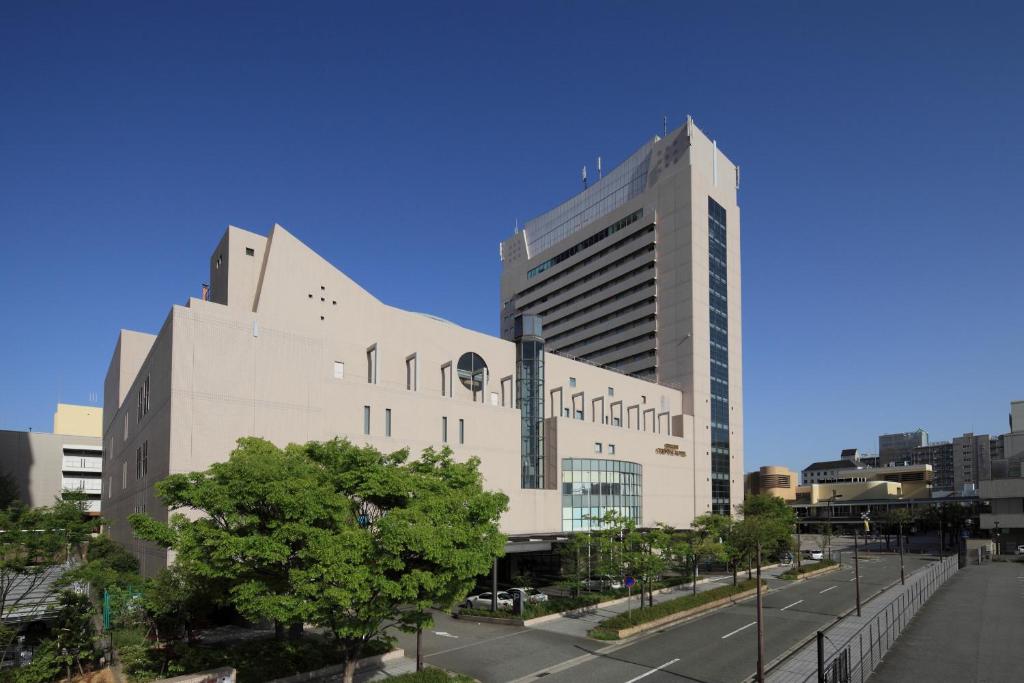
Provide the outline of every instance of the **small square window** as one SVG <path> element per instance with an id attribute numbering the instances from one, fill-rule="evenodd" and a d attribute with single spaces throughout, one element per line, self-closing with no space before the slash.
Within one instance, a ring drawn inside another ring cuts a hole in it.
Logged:
<path id="1" fill-rule="evenodd" d="M 614 444 L 609 444 L 608 447 L 608 454 L 613 455 L 616 453 L 616 448 Z"/>
<path id="2" fill-rule="evenodd" d="M 577 386 L 576 379 L 575 377 L 570 377 L 569 380 L 569 384 L 570 388 L 574 388 Z"/>
<path id="3" fill-rule="evenodd" d="M 602 444 L 599 442 L 595 442 L 594 445 L 594 452 L 597 453 L 601 453 L 602 451 Z"/>
<path id="4" fill-rule="evenodd" d="M 245 249 L 245 254 L 248 256 L 253 256 L 255 255 L 255 251 L 253 248 L 247 247 Z"/>
<path id="5" fill-rule="evenodd" d="M 612 387 L 608 387 L 608 395 L 609 397 L 613 397 L 614 395 L 614 388 Z"/>
<path id="6" fill-rule="evenodd" d="M 334 379 L 344 379 L 344 370 L 345 366 L 343 361 L 334 361 Z"/>

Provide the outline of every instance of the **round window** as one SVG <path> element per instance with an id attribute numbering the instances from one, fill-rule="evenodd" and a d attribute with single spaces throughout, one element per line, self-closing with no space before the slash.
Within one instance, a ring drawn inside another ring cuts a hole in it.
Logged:
<path id="1" fill-rule="evenodd" d="M 458 360 L 457 369 L 458 376 L 462 384 L 471 391 L 475 392 L 483 390 L 485 374 L 487 370 L 486 362 L 476 353 L 468 352 L 462 355 Z"/>

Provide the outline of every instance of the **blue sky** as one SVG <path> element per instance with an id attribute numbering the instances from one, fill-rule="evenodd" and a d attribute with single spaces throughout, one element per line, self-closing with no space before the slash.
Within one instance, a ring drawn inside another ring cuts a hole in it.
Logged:
<path id="1" fill-rule="evenodd" d="M 746 469 L 773 462 L 798 467 L 851 446 L 874 452 L 878 433 L 925 427 L 935 437 L 1006 430 L 1008 401 L 1024 397 L 1020 197 L 1024 179 L 1024 55 L 1018 35 L 1024 16 L 1021 3 L 583 3 L 110 3 L 11 1 L 0 4 L 0 291 L 4 292 L 0 358 L 0 428 L 49 430 L 54 404 L 98 397 L 119 327 L 156 332 L 172 305 L 198 294 L 213 247 L 228 223 L 263 232 L 278 221 L 387 303 L 436 314 L 490 334 L 498 331 L 498 244 L 515 226 L 579 190 L 579 169 L 601 155 L 608 169 L 661 129 L 663 113 L 677 127 L 688 113 L 742 169 Z"/>

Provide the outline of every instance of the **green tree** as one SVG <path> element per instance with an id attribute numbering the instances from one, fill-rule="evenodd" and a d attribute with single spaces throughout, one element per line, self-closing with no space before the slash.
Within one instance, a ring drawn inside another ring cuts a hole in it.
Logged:
<path id="1" fill-rule="evenodd" d="M 94 610 L 91 602 L 87 595 L 73 591 L 66 591 L 61 594 L 60 609 L 55 619 L 53 631 L 55 635 L 56 652 L 67 673 L 68 680 L 71 680 L 72 667 L 77 668 L 79 673 L 84 675 L 82 660 L 90 661 L 94 658 L 95 646 L 95 636 L 93 622 Z"/>
<path id="2" fill-rule="evenodd" d="M 729 527 L 730 522 L 728 516 L 713 514 L 706 514 L 697 517 L 691 522 L 692 536 L 690 542 L 692 557 L 692 586 L 693 594 L 697 594 L 696 587 L 699 563 L 706 561 L 723 561 L 727 559 L 727 552 L 723 540 Z"/>
<path id="3" fill-rule="evenodd" d="M 740 544 L 756 549 L 757 594 L 756 603 L 758 652 L 757 661 L 757 681 L 763 681 L 765 660 L 763 626 L 761 572 L 762 558 L 766 551 L 780 551 L 791 547 L 791 537 L 790 532 L 795 522 L 795 513 L 781 498 L 765 494 L 749 496 L 738 508 L 743 519 L 735 525 L 735 534 Z"/>
<path id="4" fill-rule="evenodd" d="M 75 582 L 88 583 L 94 592 L 94 598 L 99 599 L 105 590 L 116 584 L 142 586 L 143 580 L 139 573 L 139 562 L 133 554 L 106 535 L 101 535 L 89 540 L 85 555 L 85 562 L 64 574 L 63 583 L 68 584 Z"/>
<path id="5" fill-rule="evenodd" d="M 248 619 L 269 618 L 280 624 L 312 623 L 328 629 L 346 656 L 345 680 L 351 682 L 356 660 L 370 641 L 383 637 L 388 627 L 423 628 L 425 610 L 434 604 L 448 606 L 460 599 L 503 551 L 505 538 L 498 529 L 499 516 L 508 507 L 505 495 L 484 491 L 477 458 L 457 463 L 448 451 L 426 450 L 419 459 L 410 460 L 406 450 L 388 454 L 340 440 L 279 448 L 262 439 L 244 438 L 227 462 L 215 464 L 206 472 L 172 476 L 156 485 L 160 497 L 173 510 L 191 508 L 204 514 L 196 520 L 175 512 L 167 525 L 137 514 L 130 518 L 138 536 L 174 548 L 186 569 L 202 579 L 224 580 L 229 601 Z"/>
<path id="6" fill-rule="evenodd" d="M 37 600 L 53 600 L 58 589 L 57 580 L 63 571 L 63 565 L 79 553 L 79 548 L 90 532 L 93 524 L 84 517 L 84 503 L 78 497 L 59 498 L 49 507 L 31 508 L 15 505 L 0 511 L 0 613 L 6 618 L 17 611 L 30 608 Z M 0 664 L 7 655 L 17 631 L 3 623 L 0 627 Z M 40 596 L 40 590 L 52 584 L 46 595 Z"/>

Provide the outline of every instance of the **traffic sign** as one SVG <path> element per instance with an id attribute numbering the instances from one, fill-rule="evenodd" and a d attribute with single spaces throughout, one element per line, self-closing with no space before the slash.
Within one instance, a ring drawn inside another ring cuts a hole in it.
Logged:
<path id="1" fill-rule="evenodd" d="M 626 587 L 631 587 L 636 584 L 636 582 L 635 578 L 631 576 L 627 576 L 625 579 L 624 583 Z"/>

